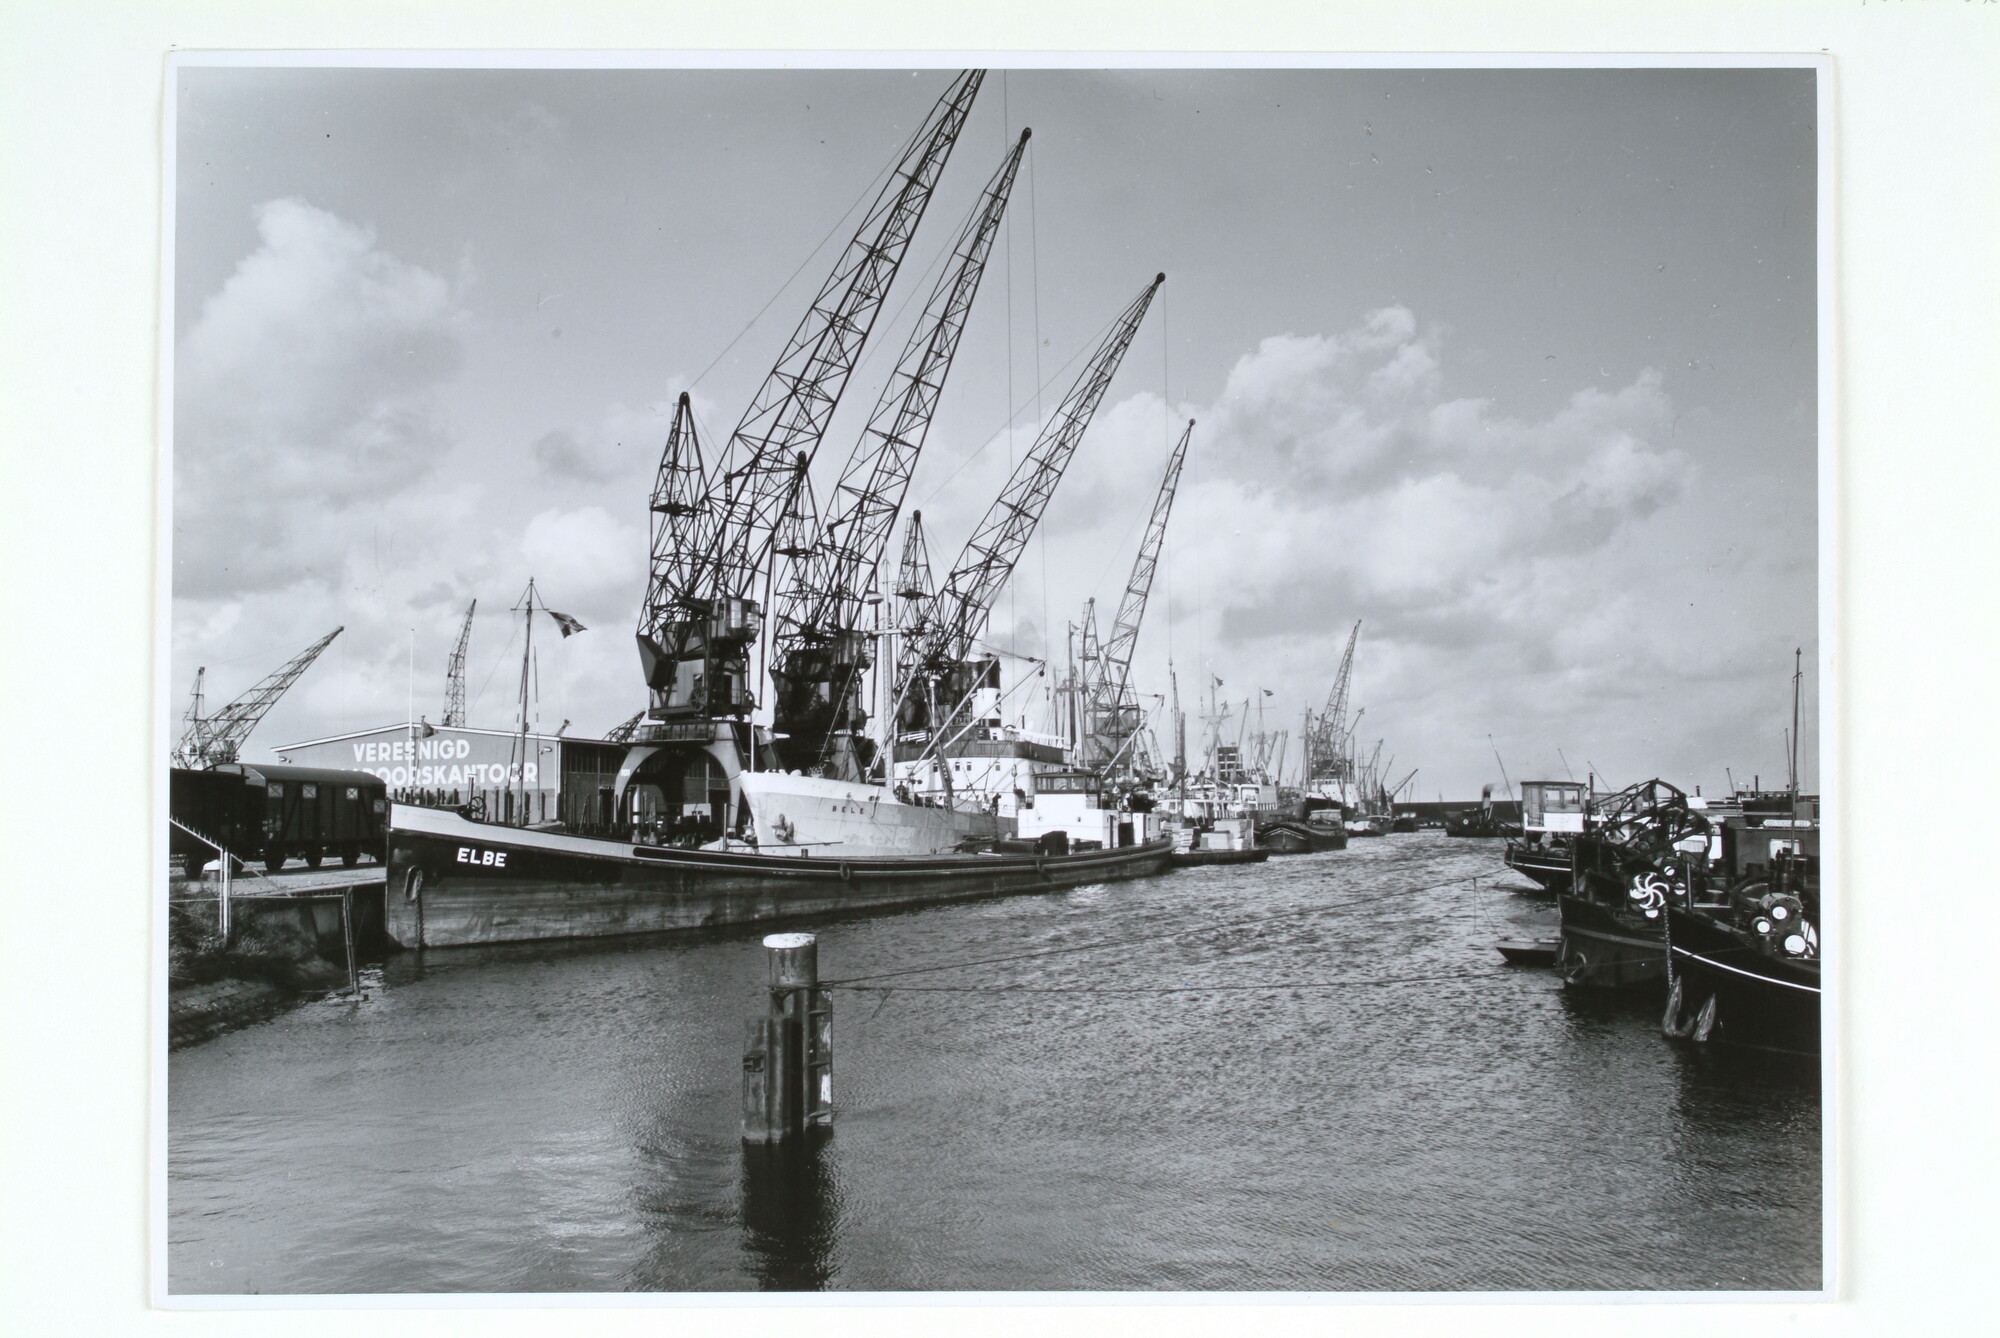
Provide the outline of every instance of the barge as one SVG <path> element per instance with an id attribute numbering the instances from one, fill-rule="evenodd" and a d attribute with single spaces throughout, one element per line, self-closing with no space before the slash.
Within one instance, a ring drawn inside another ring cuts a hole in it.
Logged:
<path id="1" fill-rule="evenodd" d="M 919 856 L 840 856 L 836 853 L 775 854 L 739 849 L 675 848 L 475 821 L 453 810 L 398 803 L 391 808 L 385 927 L 392 942 L 408 949 L 677 931 L 1052 890 L 1157 874 L 1171 867 L 1172 841 L 1164 837 L 1125 847 L 1071 850 L 1068 854 L 955 853 Z"/>
<path id="2" fill-rule="evenodd" d="M 1677 787 L 1657 779 L 1635 785 L 1598 801 L 1593 810 L 1594 823 L 1572 837 L 1573 864 L 1572 885 L 1558 896 L 1561 942 L 1556 965 L 1566 985 L 1612 989 L 1665 989 L 1668 975 L 1664 909 L 1670 897 L 1685 897 L 1699 861 L 1710 845 L 1710 822 Z"/>
<path id="3" fill-rule="evenodd" d="M 1721 854 L 1686 896 L 1670 898 L 1664 912 L 1671 987 L 1662 1027 L 1669 1038 L 1722 1043 L 1811 1055 L 1821 1053 L 1819 812 L 1817 795 L 1751 793 L 1733 796 L 1741 811 L 1723 818 L 1719 828 Z"/>

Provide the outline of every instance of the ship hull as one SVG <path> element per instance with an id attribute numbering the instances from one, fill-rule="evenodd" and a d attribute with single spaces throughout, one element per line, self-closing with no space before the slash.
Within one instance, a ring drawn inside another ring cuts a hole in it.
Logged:
<path id="1" fill-rule="evenodd" d="M 1639 928 L 1592 901 L 1565 894 L 1559 898 L 1561 930 L 1556 966 L 1566 984 L 1588 988 L 1629 990 L 1665 988 L 1667 978 L 1667 951 L 1663 928 L 1655 921 L 1647 928 Z"/>
<path id="2" fill-rule="evenodd" d="M 1531 880 L 1543 891 L 1556 894 L 1566 893 L 1572 888 L 1572 871 L 1570 855 L 1567 849 L 1558 852 L 1510 843 L 1505 856 L 1507 866 Z"/>
<path id="3" fill-rule="evenodd" d="M 1344 827 L 1336 827 L 1325 824 L 1308 822 L 1304 824 L 1312 843 L 1314 852 L 1345 849 L 1349 839 Z"/>
<path id="4" fill-rule="evenodd" d="M 1174 852 L 1171 858 L 1174 867 L 1200 867 L 1205 866 L 1262 863 L 1273 853 L 1269 849 L 1257 848 L 1226 850 L 1194 848 L 1187 850 Z"/>
<path id="5" fill-rule="evenodd" d="M 1671 1000 L 1665 1026 L 1670 1036 L 1818 1056 L 1821 1042 L 1821 996 L 1817 961 L 1777 961 L 1754 948 L 1750 937 L 1699 914 L 1672 907 L 1668 912 L 1669 948 L 1677 997 Z M 1709 1025 L 1697 1028 L 1706 1008 Z"/>
<path id="6" fill-rule="evenodd" d="M 944 807 L 901 802 L 884 786 L 777 772 L 745 772 L 737 779 L 761 850 L 852 858 L 941 854 L 956 851 L 966 840 L 994 841 L 1003 835 L 993 811 L 966 812 Z"/>
<path id="7" fill-rule="evenodd" d="M 1281 855 L 1313 853 L 1345 848 L 1347 837 L 1345 831 L 1337 832 L 1323 826 L 1294 820 L 1282 820 L 1260 825 L 1257 830 L 1257 842 L 1274 854 Z"/>
<path id="8" fill-rule="evenodd" d="M 666 848 L 472 822 L 451 811 L 394 804 L 390 818 L 386 927 L 392 942 L 409 949 L 681 931 L 1050 890 L 1152 875 L 1170 868 L 1171 841 L 1058 856 L 992 854 L 834 858 Z"/>

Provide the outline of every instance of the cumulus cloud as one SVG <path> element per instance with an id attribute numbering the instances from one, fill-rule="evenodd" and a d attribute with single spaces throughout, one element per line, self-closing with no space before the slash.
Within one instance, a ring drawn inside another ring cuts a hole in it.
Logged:
<path id="1" fill-rule="evenodd" d="M 186 592 L 282 585 L 326 564 L 313 515 L 376 503 L 424 475 L 453 445 L 441 414 L 437 390 L 460 366 L 463 314 L 447 281 L 381 250 L 372 231 L 293 198 L 259 206 L 256 218 L 260 245 L 204 305 L 177 350 L 174 423 L 177 589 Z"/>
<path id="2" fill-rule="evenodd" d="M 1541 418 L 1505 413 L 1491 400 L 1450 395 L 1450 330 L 1403 307 L 1384 307 L 1336 333 L 1274 334 L 1243 353 L 1212 404 L 1173 404 L 1114 385 L 993 615 L 988 642 L 1059 663 L 1085 598 L 1097 598 L 1106 635 L 1168 452 L 1189 417 L 1199 420 L 1135 666 L 1142 696 L 1165 692 L 1170 653 L 1190 708 L 1210 673 L 1247 695 L 1270 688 L 1271 728 L 1324 697 L 1350 625 L 1365 621 L 1355 687 L 1369 733 L 1453 794 L 1478 792 L 1490 732 L 1521 768 L 1557 773 L 1556 746 L 1624 771 L 1677 773 L 1763 729 L 1763 673 L 1811 599 L 1811 550 L 1747 542 L 1718 496 L 1754 501 L 1758 484 L 1708 479 L 1673 442 L 1674 406 L 1657 374 L 1580 390 Z M 415 688 L 416 710 L 436 714 L 443 658 L 468 600 L 480 598 L 470 685 L 475 723 L 505 723 L 520 672 L 519 593 L 534 575 L 545 600 L 591 626 L 583 637 L 535 636 L 542 724 L 595 733 L 629 714 L 642 700 L 630 634 L 646 573 L 648 491 L 678 387 L 642 407 L 609 403 L 592 421 L 529 424 L 502 449 L 465 446 L 445 406 L 472 322 L 454 285 L 387 252 L 368 229 L 292 200 L 260 209 L 258 247 L 203 307 L 181 347 L 176 403 L 175 681 L 216 649 L 260 651 L 220 670 L 209 686 L 218 701 L 339 621 L 350 631 L 272 717 L 271 742 L 381 721 Z M 1040 427 L 1027 421 L 977 447 L 940 421 L 905 508 L 921 507 L 940 577 Z M 837 471 L 846 443 L 833 436 L 815 473 Z M 730 415 L 698 400 L 698 419 L 714 428 Z"/>
<path id="3" fill-rule="evenodd" d="M 1780 611 L 1801 585 L 1776 543 L 1748 561 L 1725 542 L 1731 521 L 1715 496 L 1746 481 L 1709 479 L 1672 440 L 1673 406 L 1659 375 L 1647 370 L 1618 388 L 1584 387 L 1542 419 L 1505 415 L 1491 400 L 1445 396 L 1450 331 L 1391 306 L 1336 334 L 1272 335 L 1242 356 L 1213 404 L 1168 406 L 1142 393 L 1105 406 L 1047 515 L 1049 557 L 1025 557 L 1012 608 L 996 608 L 993 638 L 1002 643 L 1041 614 L 1040 587 L 1049 587 L 1053 619 L 1077 618 L 1084 597 L 1116 604 L 1171 440 L 1189 416 L 1199 421 L 1140 649 L 1139 676 L 1154 692 L 1164 687 L 1170 646 L 1189 686 L 1194 661 L 1251 695 L 1268 686 L 1291 713 L 1324 697 L 1350 626 L 1365 622 L 1354 692 L 1370 723 L 1456 793 L 1488 773 L 1490 732 L 1523 764 L 1557 772 L 1558 746 L 1665 772 L 1713 761 L 1726 728 L 1692 741 L 1680 719 L 1758 698 L 1776 639 L 1811 634 Z"/>

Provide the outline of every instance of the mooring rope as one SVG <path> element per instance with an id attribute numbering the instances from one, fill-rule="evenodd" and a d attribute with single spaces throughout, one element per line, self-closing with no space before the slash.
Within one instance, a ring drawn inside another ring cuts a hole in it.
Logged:
<path id="1" fill-rule="evenodd" d="M 1512 974 L 1503 970 L 1479 970 L 1436 974 L 1323 981 L 1290 981 L 1170 986 L 1039 986 L 996 984 L 981 984 L 942 986 L 821 984 L 821 989 L 837 989 L 854 993 L 873 992 L 885 996 L 898 992 L 1076 994 L 1111 994 L 1120 995 L 1305 990 L 1371 987 L 1408 983 L 1427 983 L 1466 979 L 1501 978 Z"/>

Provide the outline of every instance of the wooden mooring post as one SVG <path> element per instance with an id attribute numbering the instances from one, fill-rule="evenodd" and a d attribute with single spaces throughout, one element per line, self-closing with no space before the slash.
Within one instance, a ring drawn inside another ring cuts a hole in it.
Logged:
<path id="1" fill-rule="evenodd" d="M 742 1137 L 747 1144 L 779 1143 L 831 1125 L 831 1009 L 825 993 L 818 986 L 816 936 L 806 933 L 786 933 L 767 936 L 768 1002 L 766 1015 L 750 1019 L 744 1059 Z"/>

